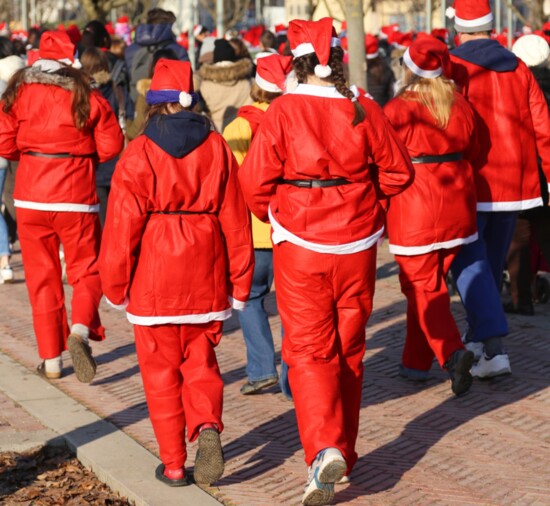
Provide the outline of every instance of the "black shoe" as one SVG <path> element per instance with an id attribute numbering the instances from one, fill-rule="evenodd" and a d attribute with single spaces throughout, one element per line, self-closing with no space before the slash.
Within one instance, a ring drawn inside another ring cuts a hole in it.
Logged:
<path id="1" fill-rule="evenodd" d="M 190 485 L 192 483 L 185 476 L 181 479 L 171 479 L 165 476 L 164 472 L 165 468 L 164 464 L 160 464 L 155 471 L 155 476 L 158 480 L 171 487 L 181 487 Z"/>
<path id="2" fill-rule="evenodd" d="M 516 305 L 510 302 L 503 304 L 503 309 L 505 313 L 523 315 L 528 316 L 532 316 L 535 314 L 533 304 L 529 303 L 525 304 L 518 304 Z"/>
<path id="3" fill-rule="evenodd" d="M 268 378 L 263 380 L 255 381 L 251 382 L 249 381 L 240 388 L 240 393 L 243 395 L 248 395 L 257 393 L 263 389 L 277 384 L 279 380 L 278 377 Z"/>
<path id="4" fill-rule="evenodd" d="M 444 366 L 447 370 L 451 379 L 452 392 L 458 396 L 464 394 L 470 389 L 473 379 L 470 370 L 474 361 L 474 353 L 471 351 L 463 349 L 459 349 L 453 353 Z"/>

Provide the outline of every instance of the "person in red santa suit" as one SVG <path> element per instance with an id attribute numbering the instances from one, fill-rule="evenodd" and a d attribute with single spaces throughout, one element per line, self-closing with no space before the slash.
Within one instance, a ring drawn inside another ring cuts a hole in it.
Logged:
<path id="1" fill-rule="evenodd" d="M 315 22 L 296 20 L 290 23 L 288 34 L 298 85 L 294 91 L 279 98 L 270 105 L 240 170 L 239 177 L 250 209 L 261 220 L 270 222 L 273 230 L 275 283 L 279 310 L 285 331 L 281 354 L 289 367 L 289 376 L 301 440 L 310 471 L 302 504 L 329 504 L 334 494 L 334 484 L 351 471 L 357 459 L 355 448 L 358 429 L 365 344 L 365 326 L 371 313 L 375 279 L 376 245 L 384 230 L 384 213 L 377 198 L 398 194 L 412 182 L 413 171 L 408 154 L 376 103 L 346 86 L 342 66 L 343 53 L 329 17 Z"/>
<path id="2" fill-rule="evenodd" d="M 506 257 L 512 238 L 518 212 L 542 206 L 542 199 L 538 172 L 537 155 L 542 160 L 541 166 L 546 178 L 550 181 L 550 117 L 543 93 L 527 66 L 512 53 L 490 38 L 493 18 L 488 0 L 455 0 L 455 26 L 461 44 L 451 52 L 452 77 L 461 92 L 474 109 L 480 150 L 472 160 L 477 197 L 477 216 L 478 240 L 463 246 L 450 267 L 467 314 L 468 330 L 464 337 L 467 347 L 473 351 L 479 360 L 472 368 L 473 377 L 489 378 L 511 373 L 510 360 L 502 339 L 509 332 L 500 297 L 500 286 Z"/>
<path id="3" fill-rule="evenodd" d="M 39 356 L 43 359 L 38 372 L 50 379 L 60 378 L 62 370 L 62 353 L 68 346 L 77 379 L 86 383 L 92 381 L 96 371 L 96 364 L 91 354 L 89 340 L 104 340 L 105 334 L 97 311 L 102 293 L 97 263 L 101 232 L 98 215 L 99 205 L 95 189 L 95 172 L 98 162 L 105 162 L 118 154 L 123 146 L 123 135 L 111 107 L 98 91 L 93 91 L 88 78 L 79 70 L 73 67 L 75 49 L 67 34 L 62 32 L 47 32 L 42 35 L 39 48 L 40 59 L 31 66 L 20 71 L 13 77 L 4 95 L 0 112 L 0 156 L 20 161 L 16 177 L 14 193 L 19 237 Z M 69 285 L 73 286 L 71 324 L 69 329 L 65 307 L 59 252 L 59 244 L 63 244 Z"/>
<path id="4" fill-rule="evenodd" d="M 418 38 L 402 56 L 405 69 L 401 87 L 396 97 L 385 106 L 384 111 L 390 122 L 408 149 L 415 167 L 415 181 L 407 190 L 389 200 L 387 219 L 390 252 L 394 253 L 399 267 L 401 288 L 407 299 L 407 332 L 400 370 L 401 375 L 413 380 L 426 380 L 435 355 L 440 366 L 450 373 L 452 391 L 458 396 L 470 388 L 472 381 L 470 371 L 474 358 L 473 352 L 465 350 L 459 331 L 451 312 L 445 276 L 461 245 L 477 240 L 476 221 L 476 205 L 472 167 L 466 158 L 473 155 L 477 148 L 472 109 L 448 78 L 450 71 L 449 51 L 444 43 L 433 37 Z"/>
<path id="5" fill-rule="evenodd" d="M 106 298 L 116 307 L 126 308 L 128 320 L 134 325 L 137 354 L 152 424 L 159 446 L 162 464 L 157 468 L 156 478 L 171 486 L 189 485 L 184 468 L 186 457 L 185 433 L 190 442 L 197 440 L 199 448 L 195 462 L 194 476 L 196 483 L 209 484 L 218 480 L 223 473 L 224 463 L 219 433 L 223 430 L 222 415 L 223 385 L 214 349 L 221 339 L 222 321 L 231 316 L 231 306 L 242 311 L 248 298 L 254 266 L 249 214 L 237 181 L 237 163 L 224 139 L 212 130 L 208 119 L 189 111 L 196 100 L 193 92 L 190 62 L 160 59 L 156 66 L 147 99 L 150 109 L 144 132 L 128 145 L 114 172 L 100 257 L 100 272 Z"/>

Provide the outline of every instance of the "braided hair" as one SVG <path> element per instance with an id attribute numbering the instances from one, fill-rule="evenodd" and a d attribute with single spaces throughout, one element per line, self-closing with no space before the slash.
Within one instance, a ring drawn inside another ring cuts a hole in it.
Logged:
<path id="1" fill-rule="evenodd" d="M 353 103 L 355 112 L 352 124 L 354 126 L 360 123 L 365 119 L 366 115 L 364 108 L 357 100 L 352 90 L 348 87 L 344 76 L 343 61 L 344 50 L 340 47 L 333 47 L 330 52 L 330 56 L 328 64 L 332 70 L 331 75 L 325 79 L 333 83 L 337 91 Z M 308 77 L 315 75 L 314 69 L 319 63 L 316 53 L 310 53 L 303 56 L 293 59 L 293 66 L 297 79 L 299 83 L 307 83 Z"/>

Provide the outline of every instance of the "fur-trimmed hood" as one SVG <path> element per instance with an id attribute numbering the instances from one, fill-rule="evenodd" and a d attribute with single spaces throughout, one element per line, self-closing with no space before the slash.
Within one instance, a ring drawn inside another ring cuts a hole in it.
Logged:
<path id="1" fill-rule="evenodd" d="M 246 57 L 235 62 L 229 62 L 227 61 L 210 64 L 204 63 L 199 69 L 198 73 L 201 78 L 205 80 L 217 82 L 233 82 L 252 78 L 253 62 Z"/>
<path id="2" fill-rule="evenodd" d="M 93 74 L 91 76 L 97 85 L 100 86 L 104 85 L 110 82 L 112 79 L 111 73 L 103 70 Z"/>
<path id="3" fill-rule="evenodd" d="M 136 89 L 138 93 L 139 94 L 144 96 L 144 98 L 149 90 L 150 90 L 152 79 L 148 78 L 144 78 L 137 81 L 136 85 Z"/>
<path id="4" fill-rule="evenodd" d="M 28 67 L 24 72 L 20 84 L 41 84 L 58 86 L 68 91 L 72 91 L 74 84 L 73 79 L 69 77 L 60 75 L 55 73 L 45 72 L 36 67 Z"/>

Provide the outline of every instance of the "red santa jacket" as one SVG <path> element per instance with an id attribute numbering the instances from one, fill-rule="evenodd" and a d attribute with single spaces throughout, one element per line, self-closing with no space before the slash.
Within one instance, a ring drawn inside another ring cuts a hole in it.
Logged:
<path id="1" fill-rule="evenodd" d="M 478 211 L 514 211 L 527 209 L 542 205 L 539 177 L 537 167 L 537 152 L 542 160 L 542 168 L 548 181 L 550 176 L 550 118 L 544 96 L 532 74 L 522 61 L 494 40 L 482 39 L 466 42 L 452 52 L 453 78 L 476 113 L 476 125 L 480 149 L 478 156 L 472 160 L 476 182 Z"/>
<path id="2" fill-rule="evenodd" d="M 275 100 L 266 113 L 266 120 L 260 126 L 238 175 L 250 210 L 263 221 L 270 219 L 273 229 L 272 237 L 274 244 L 285 240 L 314 251 L 341 254 L 357 252 L 371 247 L 383 233 L 384 213 L 376 197 L 397 195 L 412 182 L 414 173 L 407 152 L 375 102 L 362 96 L 358 98 L 366 111 L 366 120 L 355 127 L 351 124 L 354 109 L 352 103 L 337 92 L 335 88 L 301 84 L 294 91 Z M 282 180 L 330 179 L 344 178 L 353 184 L 311 189 L 284 184 Z"/>
<path id="3" fill-rule="evenodd" d="M 476 217 L 476 198 L 473 171 L 468 158 L 477 155 L 477 145 L 474 129 L 475 122 L 473 111 L 465 99 L 456 92 L 448 126 L 443 130 L 438 127 L 428 109 L 414 98 L 415 91 L 409 91 L 404 95 L 390 101 L 383 110 L 413 158 L 434 155 L 463 153 L 464 159 L 439 163 L 414 163 L 415 179 L 412 185 L 403 192 L 390 199 L 387 215 L 387 222 L 390 252 L 401 255 L 417 255 L 440 249 L 451 248 L 477 240 Z"/>
<path id="4" fill-rule="evenodd" d="M 127 315 L 130 322 L 141 325 L 176 323 L 203 323 L 214 320 L 224 320 L 231 315 L 231 301 L 234 308 L 243 309 L 248 296 L 253 274 L 254 260 L 249 215 L 237 181 L 237 163 L 221 135 L 210 131 L 209 121 L 196 114 L 184 111 L 176 114 L 159 115 L 148 124 L 144 133 L 129 144 L 116 167 L 113 178 L 99 262 L 103 290 L 108 300 L 116 306 L 127 305 Z"/>
<path id="5" fill-rule="evenodd" d="M 39 67 L 32 67 L 26 70 L 14 105 L 8 115 L 0 109 L 0 156 L 10 159 L 20 159 L 16 177 L 14 193 L 15 205 L 19 207 L 48 211 L 64 211 L 95 212 L 99 210 L 95 181 L 95 170 L 98 163 L 111 159 L 122 150 L 124 139 L 116 117 L 109 104 L 98 91 L 90 91 L 90 113 L 88 126 L 80 131 L 75 127 L 71 111 L 73 79 L 52 73 L 42 72 Z M 67 154 L 72 156 L 57 158 L 27 155 L 28 152 L 47 154 Z"/>

